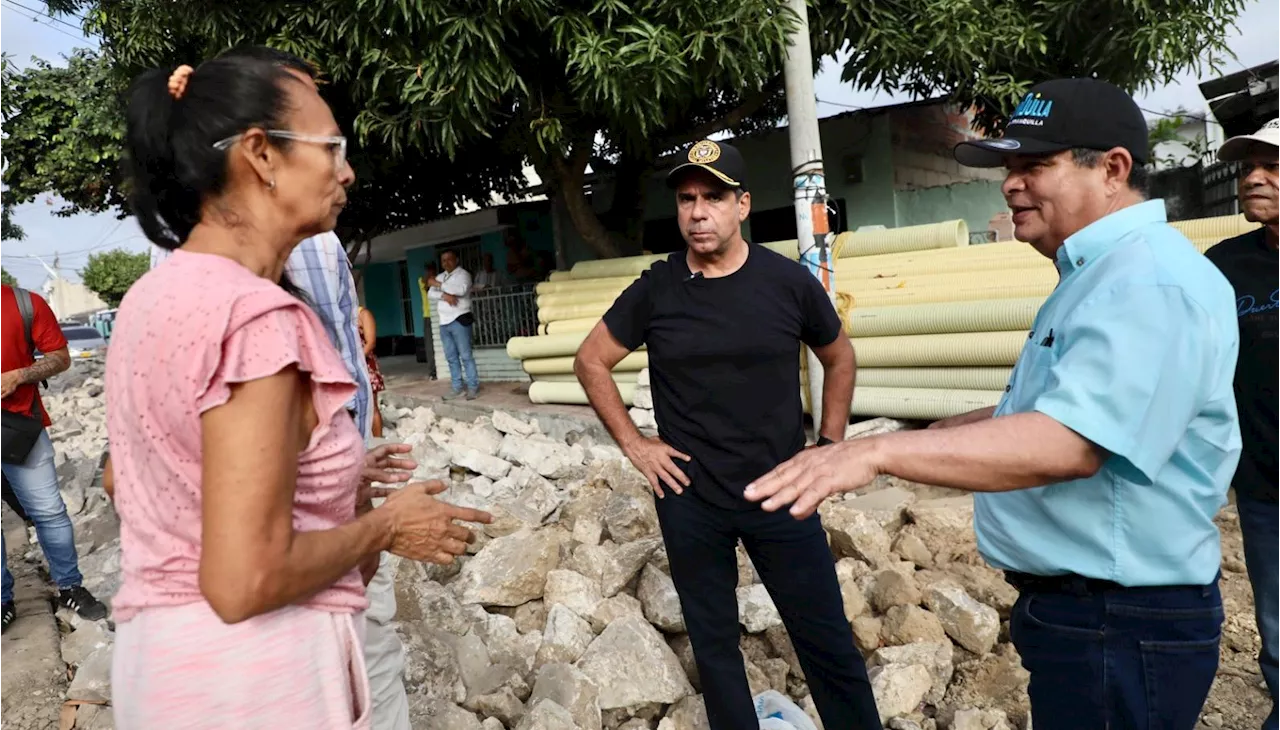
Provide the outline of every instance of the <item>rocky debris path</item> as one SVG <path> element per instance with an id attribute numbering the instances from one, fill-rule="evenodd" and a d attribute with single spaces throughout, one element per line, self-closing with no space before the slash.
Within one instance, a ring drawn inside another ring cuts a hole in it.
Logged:
<path id="1" fill-rule="evenodd" d="M 493 511 L 496 521 L 481 528 L 469 554 L 448 568 L 397 560 L 397 629 L 405 642 L 413 727 L 434 730 L 701 730 L 707 728 L 698 678 L 647 485 L 616 448 L 577 431 L 546 436 L 532 419 L 501 411 L 467 422 L 438 417 L 430 407 L 384 408 L 389 439 L 413 444 L 419 478 L 443 478 L 450 484 L 445 500 Z M 867 660 L 882 717 L 891 730 L 1024 730 L 1030 726 L 1025 673 L 1008 638 L 1008 614 L 1017 593 L 980 560 L 973 541 L 971 497 L 884 477 L 865 493 L 828 502 L 822 509 L 854 638 Z M 87 702 L 108 700 L 112 625 L 45 611 L 43 629 L 26 615 L 4 640 L 4 727 L 51 727 L 67 696 Z M 101 490 L 96 462 L 105 444 L 100 374 L 77 362 L 77 380 L 49 398 L 63 490 L 75 522 L 87 586 L 105 600 L 114 594 L 119 580 L 118 524 Z M 1248 728 L 1260 725 L 1266 703 L 1255 659 L 1258 643 L 1233 507 L 1218 518 L 1224 534 L 1223 592 L 1226 611 L 1220 671 L 1199 728 Z M 741 645 L 753 693 L 775 688 L 818 719 L 786 631 L 744 552 L 739 553 Z M 74 728 L 111 728 L 109 710 L 86 704 L 77 709 Z M 22 576 L 33 576 L 40 551 L 11 544 Z M 850 437 L 901 428 L 904 424 L 882 419 L 850 427 Z M 33 577 L 20 590 L 40 595 Z"/>
<path id="2" fill-rule="evenodd" d="M 21 519 L 5 506 L 3 523 L 10 567 L 15 581 L 15 602 L 17 618 L 0 640 L 3 656 L 3 670 L 0 674 L 0 715 L 6 730 L 42 730 L 56 727 L 67 682 L 67 668 L 60 656 L 61 639 L 52 611 L 52 592 L 34 564 L 23 559 L 27 541 L 27 530 Z"/>

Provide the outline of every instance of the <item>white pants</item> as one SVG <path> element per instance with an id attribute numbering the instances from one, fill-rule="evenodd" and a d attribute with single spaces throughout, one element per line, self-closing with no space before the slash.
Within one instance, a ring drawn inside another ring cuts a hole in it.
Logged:
<path id="1" fill-rule="evenodd" d="M 394 588 L 394 576 L 398 561 L 391 555 L 383 554 L 378 570 L 366 590 L 369 606 L 365 613 L 366 631 L 364 651 L 372 699 L 372 730 L 410 730 L 408 703 L 403 681 L 404 659 L 403 646 L 391 623 L 396 611 Z"/>

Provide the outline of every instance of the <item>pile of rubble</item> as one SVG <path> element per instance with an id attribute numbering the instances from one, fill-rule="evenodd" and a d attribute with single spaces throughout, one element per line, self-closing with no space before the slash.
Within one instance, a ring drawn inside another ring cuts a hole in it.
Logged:
<path id="1" fill-rule="evenodd" d="M 442 499 L 494 513 L 494 523 L 480 527 L 470 552 L 449 568 L 396 559 L 397 627 L 404 641 L 413 726 L 443 730 L 695 730 L 707 728 L 698 675 L 671 578 L 648 485 L 614 446 L 574 433 L 565 441 L 541 434 L 536 423 L 499 411 L 468 424 L 436 416 L 430 408 L 384 409 L 388 439 L 412 444 L 419 466 L 415 479 L 441 478 L 451 486 Z M 868 493 L 829 501 L 821 510 L 857 645 L 867 659 L 881 716 L 890 730 L 1007 730 L 1030 728 L 1026 674 L 1008 640 L 1008 615 L 1017 594 L 975 552 L 971 498 L 882 477 Z M 73 514 L 87 587 L 108 600 L 119 581 L 118 523 L 99 486 L 99 458 L 105 445 L 100 373 L 89 372 L 64 393 L 47 396 L 64 495 Z M 797 659 L 777 611 L 741 549 L 738 596 L 743 652 L 753 695 L 773 688 L 791 698 L 821 726 Z M 62 610 L 62 656 L 74 675 L 66 696 L 85 703 L 109 701 L 111 625 L 86 622 Z M 89 703 L 79 708 L 76 728 L 110 728 L 109 711 Z M 849 428 L 851 438 L 903 426 L 879 419 Z"/>
<path id="2" fill-rule="evenodd" d="M 80 567 L 86 588 L 106 601 L 118 590 L 120 575 L 119 521 L 101 486 L 101 462 L 107 447 L 102 361 L 77 360 L 71 370 L 52 379 L 42 401 L 53 423 L 48 432 L 55 446 L 55 463 L 62 495 L 73 524 Z M 66 699 L 77 706 L 75 729 L 79 730 L 107 730 L 114 727 L 109 708 L 113 625 L 108 621 L 85 621 L 71 611 L 62 608 L 56 615 L 62 633 L 61 656 L 71 678 L 66 688 Z M 25 558 L 36 565 L 44 561 L 33 528 L 28 528 L 29 542 Z"/>
<path id="3" fill-rule="evenodd" d="M 427 408 L 388 413 L 400 440 L 413 444 L 421 478 L 449 478 L 448 501 L 493 511 L 496 521 L 480 528 L 470 554 L 448 569 L 400 561 L 397 584 L 399 627 L 408 649 L 407 685 L 421 726 L 451 730 L 497 728 L 694 730 L 706 726 L 697 673 L 668 566 L 648 485 L 612 445 L 595 444 L 585 437 L 570 443 L 539 435 L 536 425 L 501 412 L 468 424 L 437 418 Z M 966 497 L 922 500 L 906 485 L 885 483 L 876 492 L 827 504 L 822 512 L 834 553 L 847 616 L 869 664 L 882 718 L 894 729 L 1006 730 L 1027 727 L 1026 677 L 1002 627 L 1017 593 L 978 559 L 971 530 L 972 501 Z M 753 694 L 773 689 L 788 695 L 818 721 L 800 666 L 777 611 L 740 548 L 738 597 L 743 650 Z M 853 429 L 859 433 L 899 427 L 880 421 Z"/>

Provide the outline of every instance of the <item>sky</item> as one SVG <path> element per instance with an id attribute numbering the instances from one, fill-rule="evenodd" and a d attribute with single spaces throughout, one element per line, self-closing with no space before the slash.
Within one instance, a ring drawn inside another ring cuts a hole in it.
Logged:
<path id="1" fill-rule="evenodd" d="M 17 208 L 13 219 L 26 231 L 27 239 L 0 243 L 0 262 L 23 286 L 37 288 L 47 276 L 43 263 L 52 267 L 56 258 L 62 274 L 75 279 L 91 253 L 117 248 L 145 252 L 149 244 L 132 218 L 121 220 L 114 214 L 80 215 L 64 218 L 51 215 L 58 203 L 47 196 Z M 18 66 L 28 66 L 33 55 L 57 64 L 75 48 L 97 46 L 95 41 L 82 35 L 76 20 L 64 17 L 54 21 L 44 14 L 43 0 L 0 0 L 0 50 L 10 55 Z M 1280 4 L 1272 0 L 1251 0 L 1237 21 L 1237 27 L 1227 42 L 1239 61 L 1230 61 L 1217 73 L 1204 68 L 1199 76 L 1213 78 L 1276 59 L 1279 53 L 1276 28 L 1280 26 Z M 828 60 L 814 81 L 820 118 L 854 109 L 881 106 L 911 100 L 908 96 L 855 90 L 840 80 L 840 60 Z M 1199 79 L 1193 70 L 1181 75 L 1175 83 L 1138 93 L 1139 105 L 1146 110 L 1160 112 L 1182 108 L 1201 112 L 1206 107 L 1197 87 Z"/>

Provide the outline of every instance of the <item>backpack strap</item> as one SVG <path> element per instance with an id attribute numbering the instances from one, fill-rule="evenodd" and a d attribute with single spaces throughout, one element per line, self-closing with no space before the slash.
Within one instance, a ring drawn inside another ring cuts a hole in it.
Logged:
<path id="1" fill-rule="evenodd" d="M 22 320 L 24 331 L 24 335 L 28 345 L 30 355 L 34 357 L 36 350 L 32 336 L 32 331 L 34 316 L 34 309 L 30 293 L 28 290 L 18 287 L 13 288 L 18 309 Z"/>
<path id="2" fill-rule="evenodd" d="M 24 333 L 29 349 L 29 353 L 34 360 L 36 349 L 33 339 L 32 332 L 34 317 L 34 309 L 30 292 L 22 287 L 13 287 L 17 306 L 23 323 Z M 36 403 L 40 403 L 38 396 L 33 403 L 32 412 L 34 416 L 37 409 Z M 48 389 L 48 381 L 40 381 L 44 388 Z"/>

